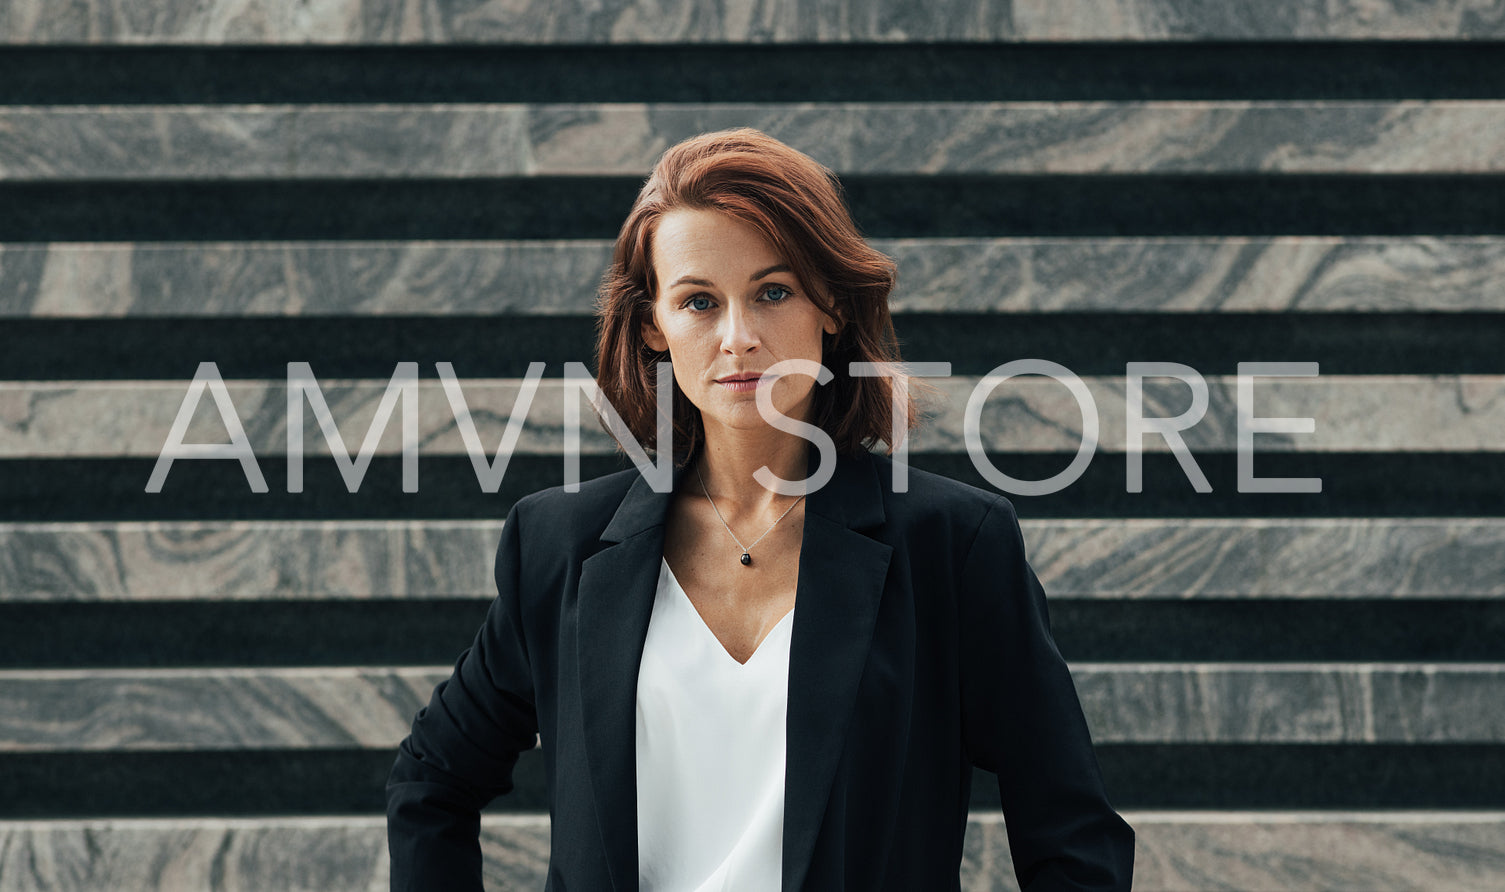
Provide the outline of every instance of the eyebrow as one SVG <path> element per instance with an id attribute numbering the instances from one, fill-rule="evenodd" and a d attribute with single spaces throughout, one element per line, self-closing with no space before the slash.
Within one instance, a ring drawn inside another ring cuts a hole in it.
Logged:
<path id="1" fill-rule="evenodd" d="M 749 282 L 754 282 L 776 273 L 787 273 L 792 272 L 790 265 L 779 263 L 758 271 L 750 277 Z M 682 284 L 692 284 L 704 287 L 714 287 L 710 281 L 692 276 L 683 276 L 671 283 L 670 288 L 676 287 Z"/>

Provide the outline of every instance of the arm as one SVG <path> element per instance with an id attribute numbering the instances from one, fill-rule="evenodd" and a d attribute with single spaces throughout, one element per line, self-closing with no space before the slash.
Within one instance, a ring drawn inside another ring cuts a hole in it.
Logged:
<path id="1" fill-rule="evenodd" d="M 1012 505 L 1000 496 L 983 519 L 963 565 L 959 593 L 960 648 L 964 747 L 972 764 L 997 774 L 1015 873 L 1023 890 L 1129 890 L 1134 854 L 1134 832 L 1108 802 L 1087 726 L 1069 671 L 1051 636 L 1044 591 L 1026 560 L 1023 541 Z"/>
<path id="2" fill-rule="evenodd" d="M 481 890 L 480 811 L 489 801 L 512 790 L 512 771 L 520 752 L 534 748 L 537 725 L 532 684 L 519 607 L 520 537 L 517 506 L 507 516 L 496 555 L 495 578 L 498 592 L 471 646 L 459 658 L 452 675 L 435 687 L 430 702 L 416 714 L 410 735 L 402 741 L 386 786 L 388 838 L 393 892 Z"/>

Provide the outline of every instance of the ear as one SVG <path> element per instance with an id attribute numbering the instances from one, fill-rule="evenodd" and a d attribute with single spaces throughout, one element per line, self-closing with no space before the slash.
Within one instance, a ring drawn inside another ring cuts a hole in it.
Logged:
<path id="1" fill-rule="evenodd" d="M 823 313 L 823 330 L 826 334 L 835 335 L 840 331 L 842 324 L 838 318 Z"/>
<path id="2" fill-rule="evenodd" d="M 640 335 L 644 343 L 651 349 L 657 352 L 668 352 L 667 341 L 653 319 L 652 312 L 645 315 L 640 325 Z"/>

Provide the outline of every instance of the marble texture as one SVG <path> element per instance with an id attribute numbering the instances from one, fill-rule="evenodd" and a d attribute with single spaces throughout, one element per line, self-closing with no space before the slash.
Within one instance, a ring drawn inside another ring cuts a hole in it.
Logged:
<path id="1" fill-rule="evenodd" d="M 324 817 L 126 819 L 0 822 L 0 892 L 346 892 L 386 892 L 390 882 L 384 817 L 361 815 Z M 486 815 L 480 825 L 484 877 L 488 888 L 541 889 L 546 877 L 549 848 L 548 815 Z"/>
<path id="2" fill-rule="evenodd" d="M 0 601 L 262 600 L 381 598 L 417 599 L 495 596 L 492 564 L 503 523 L 499 521 L 226 521 L 0 524 Z"/>
<path id="3" fill-rule="evenodd" d="M 593 313 L 597 286 L 611 258 L 611 242 L 596 240 L 573 241 L 291 242 L 0 244 L 0 317 L 299 316 L 475 315 L 492 314 L 588 316 Z M 1505 268 L 1504 238 L 1478 258 L 1472 245 L 1445 265 L 1458 277 L 1458 265 Z M 1505 308 L 1504 289 L 1497 300 Z"/>
<path id="4" fill-rule="evenodd" d="M 1291 812 L 1143 811 L 1125 810 L 1120 814 L 1136 831 L 1133 889 L 1151 892 L 1389 892 L 1481 892 L 1505 887 L 1505 816 L 1498 812 L 1348 812 L 1302 811 Z M 1002 815 L 973 813 L 968 822 L 962 866 L 964 892 L 1013 892 L 1017 890 Z"/>
<path id="5" fill-rule="evenodd" d="M 1505 36 L 1505 14 L 1495 0 L 1436 0 L 1424 4 L 1338 0 L 1317 4 L 1288 0 L 1228 5 L 1176 0 L 1017 0 L 1007 3 L 978 0 L 941 0 L 923 5 L 907 0 L 784 0 L 704 2 L 619 0 L 514 0 L 504 3 L 475 0 L 318 0 L 298 4 L 257 3 L 246 0 L 6 0 L 0 4 L 0 42 L 15 44 L 365 44 L 518 43 L 525 44 L 748 43 L 958 41 L 1160 40 L 1477 39 Z"/>
<path id="6" fill-rule="evenodd" d="M 1156 519 L 1105 519 L 1022 520 L 1030 563 L 1052 598 L 1095 599 L 1148 598 L 1238 599 L 1243 598 L 1489 598 L 1505 596 L 1505 519 L 1280 518 Z"/>
<path id="7" fill-rule="evenodd" d="M 155 457 L 161 452 L 189 391 L 188 382 L 80 382 L 0 383 L 0 458 L 30 455 L 76 456 L 127 455 Z M 259 456 L 287 453 L 287 383 L 229 380 L 224 384 L 250 444 Z M 347 454 L 354 456 L 363 446 L 388 385 L 384 380 L 320 379 L 319 387 Z M 490 461 L 495 456 L 518 402 L 523 379 L 458 379 L 471 422 Z M 563 451 L 566 399 L 579 392 L 556 376 L 542 380 L 525 416 L 518 412 L 522 431 L 514 454 L 556 455 Z M 418 454 L 464 455 L 467 447 L 449 399 L 432 366 L 419 372 L 429 378 L 418 383 L 417 412 Z M 205 389 L 184 437 L 184 443 L 229 443 L 229 434 L 210 391 Z M 581 449 L 584 454 L 612 454 L 617 447 L 593 415 L 587 399 L 581 394 Z M 313 409 L 305 398 L 303 405 L 303 443 L 305 462 L 327 459 L 332 453 Z M 403 406 L 396 406 L 374 449 L 378 455 L 398 455 L 402 449 Z"/>
<path id="8" fill-rule="evenodd" d="M 171 600 L 247 600 L 492 597 L 492 562 L 502 521 L 330 521 L 237 521 L 30 523 L 0 524 L 0 603 Z M 1052 600 L 1160 598 L 1492 598 L 1505 596 L 1505 518 L 1136 519 L 1023 519 L 1029 561 Z"/>
<path id="9" fill-rule="evenodd" d="M 1505 311 L 1505 237 L 1311 237 L 874 239 L 872 245 L 895 259 L 900 275 L 890 301 L 894 312 L 1320 312 Z M 0 318 L 463 315 L 590 316 L 598 283 L 610 260 L 611 242 L 598 240 L 546 241 L 109 243 L 0 244 Z"/>
<path id="10" fill-rule="evenodd" d="M 1505 311 L 1505 239 L 1486 237 L 1458 238 L 1319 237 L 1138 238 L 918 239 L 873 242 L 896 260 L 900 276 L 892 298 L 895 312 L 1326 312 Z"/>
<path id="11" fill-rule="evenodd" d="M 1228 743 L 1331 744 L 1378 743 L 1505 743 L 1505 664 L 1273 663 L 1112 663 L 1072 664 L 1072 674 L 1095 743 Z"/>
<path id="12" fill-rule="evenodd" d="M 1505 449 L 1505 376 L 1320 375 L 1312 377 L 1260 377 L 1254 383 L 1253 408 L 1256 418 L 1314 418 L 1311 434 L 1256 434 L 1254 452 L 1497 452 Z M 189 404 L 192 416 L 183 443 L 229 443 L 227 426 L 207 389 L 195 407 L 187 402 L 189 383 L 168 381 L 0 382 L 0 458 L 42 456 L 159 456 L 182 408 Z M 991 387 L 989 377 L 958 375 L 926 379 L 917 399 L 930 420 L 910 436 L 911 452 L 966 452 L 965 408 L 980 397 L 979 437 L 988 451 L 1076 452 L 1084 434 L 1084 410 L 1064 384 L 1036 375 L 1011 378 Z M 495 456 L 514 411 L 522 429 L 514 455 L 560 455 L 564 449 L 566 405 L 580 399 L 582 454 L 614 454 L 616 445 L 596 419 L 586 398 L 556 375 L 542 380 L 525 416 L 518 410 L 521 379 L 459 379 L 458 384 L 487 462 Z M 285 382 L 230 380 L 224 385 L 255 454 L 282 455 L 287 451 L 287 388 Z M 387 387 L 386 380 L 332 379 L 318 382 L 347 456 L 363 446 Z M 466 455 L 468 448 L 448 397 L 430 367 L 416 389 L 418 455 Z M 1190 453 L 1233 452 L 1238 448 L 1236 377 L 1209 375 L 1207 414 L 1180 435 Z M 1107 453 L 1127 452 L 1126 382 L 1122 377 L 1083 376 L 1099 426 L 1096 450 Z M 1175 379 L 1145 378 L 1143 412 L 1146 419 L 1175 417 L 1192 406 L 1191 386 Z M 305 398 L 302 442 L 305 462 L 327 460 L 332 448 Z M 395 408 L 374 447 L 376 454 L 395 455 L 401 452 L 403 426 L 401 406 Z M 1141 438 L 1144 452 L 1169 452 L 1166 439 L 1155 434 Z"/>
<path id="13" fill-rule="evenodd" d="M 1310 377 L 1261 377 L 1254 380 L 1252 412 L 1256 418 L 1312 418 L 1316 429 L 1310 434 L 1260 433 L 1254 437 L 1253 452 L 1391 452 L 1404 451 L 1491 452 L 1505 450 L 1505 376 L 1318 375 Z M 937 393 L 920 401 L 934 417 L 912 436 L 911 451 L 950 452 L 966 451 L 964 412 L 974 394 L 986 396 L 979 417 L 980 440 L 989 451 L 1077 451 L 1084 438 L 1084 410 L 1064 384 L 1038 375 L 1007 379 L 988 393 L 989 377 L 955 376 L 933 379 Z M 1205 375 L 1209 401 L 1204 417 L 1180 434 L 1191 454 L 1238 450 L 1238 388 L 1235 376 Z M 1092 397 L 1099 425 L 1097 450 L 1111 453 L 1129 452 L 1125 378 L 1080 376 Z M 1142 407 L 1144 418 L 1174 418 L 1192 407 L 1191 386 L 1177 379 L 1144 378 Z M 1145 434 L 1138 445 L 1146 452 L 1170 452 L 1165 437 Z M 1154 361 L 1151 355 L 1133 361 Z"/>
<path id="14" fill-rule="evenodd" d="M 448 668 L 320 668 L 109 670 L 25 670 L 0 672 L 0 752 L 53 752 L 212 749 L 394 748 L 405 736 L 417 711 L 427 703 L 433 687 L 450 674 Z"/>
<path id="15" fill-rule="evenodd" d="M 1404 811 L 1188 812 L 1121 810 L 1136 833 L 1134 888 L 1148 892 L 1271 892 L 1493 892 L 1505 886 L 1505 813 Z M 26 821 L 0 821 L 0 892 L 180 892 L 384 892 L 389 882 L 384 817 L 361 815 L 324 818 L 203 818 Z M 542 889 L 549 853 L 549 818 L 539 815 L 483 815 L 480 832 L 484 877 L 488 888 Z M 963 892 L 1013 892 L 1017 889 L 1002 815 L 973 812 L 968 820 L 960 874 Z"/>
<path id="16" fill-rule="evenodd" d="M 747 125 L 794 145 L 841 174 L 1388 173 L 1498 173 L 1505 170 L 1505 103 L 1497 100 L 1410 100 L 1398 101 L 1037 102 L 621 104 L 219 105 L 0 107 L 0 182 L 95 180 L 609 175 L 643 177 L 666 147 L 700 132 Z"/>
<path id="17" fill-rule="evenodd" d="M 435 684 L 449 676 L 449 667 L 411 668 L 304 668 L 109 670 L 17 670 L 0 672 L 0 752 L 42 752 L 282 749 L 345 747 L 395 748 Z M 1505 664 L 1073 663 L 1072 674 L 1095 743 L 1337 744 L 1342 743 L 1505 744 Z"/>

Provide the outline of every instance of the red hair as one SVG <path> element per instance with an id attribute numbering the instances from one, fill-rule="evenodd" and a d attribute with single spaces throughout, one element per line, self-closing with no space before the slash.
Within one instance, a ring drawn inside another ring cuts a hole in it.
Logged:
<path id="1" fill-rule="evenodd" d="M 891 259 L 867 244 L 850 216 L 837 175 L 808 156 L 754 129 L 742 128 L 698 135 L 666 150 L 642 188 L 616 240 L 613 261 L 602 282 L 597 303 L 597 383 L 639 442 L 656 453 L 656 363 L 670 357 L 648 347 L 641 337 L 641 322 L 650 316 L 658 285 L 652 263 L 652 241 L 659 220 L 673 209 L 717 210 L 758 230 L 790 266 L 813 303 L 839 324 L 838 333 L 823 335 L 823 364 L 835 374 L 829 385 L 815 385 L 810 421 L 831 436 L 840 454 L 867 449 L 881 441 L 893 451 L 893 380 L 883 377 L 851 377 L 848 372 L 850 362 L 899 362 L 899 353 L 888 302 L 897 271 Z M 674 385 L 674 452 L 681 463 L 695 452 L 703 436 L 700 413 Z M 907 430 L 917 426 L 917 414 L 912 393 L 906 411 Z"/>

